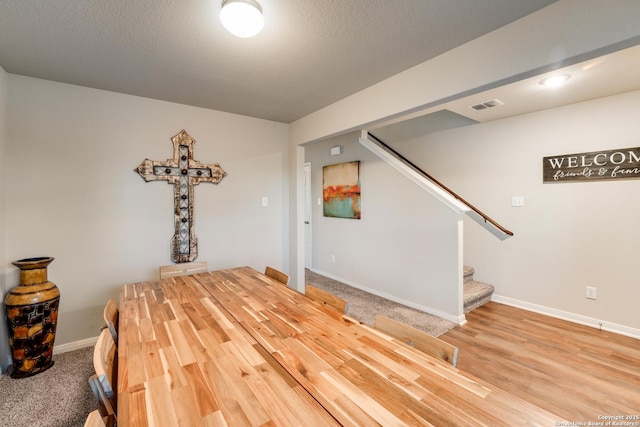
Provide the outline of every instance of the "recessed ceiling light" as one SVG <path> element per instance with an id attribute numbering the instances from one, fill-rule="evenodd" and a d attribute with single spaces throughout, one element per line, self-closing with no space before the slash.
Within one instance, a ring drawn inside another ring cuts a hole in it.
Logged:
<path id="1" fill-rule="evenodd" d="M 262 9 L 259 3 L 254 0 L 223 0 L 220 15 L 220 19 L 224 27 L 233 34 L 239 37 L 246 38 L 253 37 L 261 31 L 264 25 L 264 19 L 262 13 Z"/>
<path id="2" fill-rule="evenodd" d="M 541 81 L 540 82 L 541 85 L 548 87 L 558 87 L 564 84 L 571 76 L 568 74 L 563 74 L 561 75 L 556 75 L 546 78 Z"/>

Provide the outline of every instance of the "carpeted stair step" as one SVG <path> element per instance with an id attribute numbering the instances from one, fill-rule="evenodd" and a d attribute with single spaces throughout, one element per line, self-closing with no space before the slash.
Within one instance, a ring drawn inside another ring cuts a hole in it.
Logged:
<path id="1" fill-rule="evenodd" d="M 473 277 L 475 272 L 473 267 L 468 266 L 464 266 L 463 272 L 464 302 L 464 313 L 467 313 L 490 301 L 494 290 L 494 286 L 486 283 L 475 281 Z"/>
<path id="2" fill-rule="evenodd" d="M 463 269 L 463 277 L 465 282 L 469 280 L 473 280 L 473 278 L 475 271 L 474 267 L 470 266 L 464 266 Z"/>

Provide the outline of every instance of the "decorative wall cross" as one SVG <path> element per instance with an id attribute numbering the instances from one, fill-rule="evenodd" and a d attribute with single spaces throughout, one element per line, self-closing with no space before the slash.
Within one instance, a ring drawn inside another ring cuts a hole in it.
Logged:
<path id="1" fill-rule="evenodd" d="M 197 238 L 194 231 L 193 207 L 194 203 L 194 186 L 202 182 L 211 182 L 217 185 L 227 174 L 217 163 L 212 165 L 203 164 L 193 159 L 193 146 L 196 141 L 183 130 L 171 139 L 174 146 L 173 158 L 163 162 L 146 159 L 135 169 L 145 181 L 165 180 L 170 184 L 174 184 L 174 213 L 175 233 L 171 241 L 171 258 L 175 263 L 191 262 L 197 258 Z"/>

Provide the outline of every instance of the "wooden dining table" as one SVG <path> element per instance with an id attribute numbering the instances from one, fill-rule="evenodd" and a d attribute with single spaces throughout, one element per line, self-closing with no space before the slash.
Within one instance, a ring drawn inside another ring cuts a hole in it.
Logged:
<path id="1" fill-rule="evenodd" d="M 348 316 L 319 303 L 249 267 L 241 267 L 124 285 L 121 289 L 118 344 L 118 425 L 123 426 L 382 426 L 427 425 L 442 426 L 552 426 L 563 420 L 547 411 L 483 382 L 445 362 L 423 353 Z"/>

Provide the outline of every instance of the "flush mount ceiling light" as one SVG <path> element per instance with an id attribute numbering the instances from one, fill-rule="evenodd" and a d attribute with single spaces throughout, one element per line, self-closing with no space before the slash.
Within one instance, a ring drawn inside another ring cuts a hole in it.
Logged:
<path id="1" fill-rule="evenodd" d="M 237 36 L 244 38 L 253 37 L 261 31 L 264 25 L 264 21 L 260 4 L 254 0 L 223 0 L 220 15 L 220 19 L 223 25 L 228 31 Z"/>
<path id="2" fill-rule="evenodd" d="M 550 88 L 558 87 L 564 84 L 571 76 L 568 74 L 563 74 L 561 75 L 557 75 L 546 78 L 541 81 L 540 80 L 540 84 L 546 87 L 552 87 Z"/>

